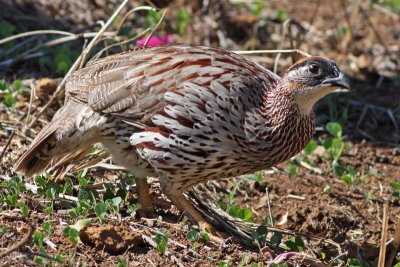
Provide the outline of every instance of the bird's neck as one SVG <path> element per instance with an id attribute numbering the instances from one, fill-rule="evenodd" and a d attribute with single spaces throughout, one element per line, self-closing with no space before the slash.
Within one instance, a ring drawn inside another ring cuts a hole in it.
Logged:
<path id="1" fill-rule="evenodd" d="M 313 136 L 314 128 L 314 114 L 312 111 L 306 115 L 301 113 L 295 101 L 286 94 L 279 94 L 272 92 L 268 92 L 264 97 L 264 105 L 253 113 L 246 121 L 249 132 L 249 137 L 258 148 L 259 152 L 257 156 L 261 159 L 265 157 L 271 157 L 271 161 L 265 161 L 272 166 L 273 164 L 287 160 L 298 153 L 306 146 Z M 275 158 L 270 156 L 275 154 Z"/>

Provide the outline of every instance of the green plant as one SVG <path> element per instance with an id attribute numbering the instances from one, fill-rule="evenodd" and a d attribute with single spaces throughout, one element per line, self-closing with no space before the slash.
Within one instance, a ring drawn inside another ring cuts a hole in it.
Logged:
<path id="1" fill-rule="evenodd" d="M 95 213 L 99 219 L 100 223 L 104 223 L 102 222 L 104 221 L 107 210 L 107 205 L 104 203 L 97 203 L 94 208 Z"/>
<path id="2" fill-rule="evenodd" d="M 323 145 L 328 154 L 333 160 L 333 162 L 338 162 L 342 154 L 345 145 L 343 141 L 342 131 L 342 127 L 339 123 L 335 122 L 330 122 L 326 125 L 326 129 L 333 137 L 334 138 L 326 139 L 323 143 Z"/>
<path id="3" fill-rule="evenodd" d="M 6 226 L 1 226 L 0 229 L 0 235 L 2 235 L 8 232 L 8 227 Z"/>
<path id="4" fill-rule="evenodd" d="M 304 251 L 304 243 L 302 239 L 300 237 L 296 236 L 297 237 L 293 237 L 285 242 L 285 250 L 291 251 L 295 251 L 300 252 Z"/>
<path id="5" fill-rule="evenodd" d="M 33 261 L 37 264 L 43 266 L 47 265 L 47 258 L 46 260 L 47 253 L 46 249 L 45 249 L 43 244 L 44 242 L 44 235 L 39 231 L 34 231 L 33 238 L 33 243 L 37 246 L 39 253 L 39 255 L 35 256 Z"/>
<path id="6" fill-rule="evenodd" d="M 168 241 L 169 237 L 168 233 L 164 232 L 158 232 L 155 237 L 154 240 L 156 243 L 156 248 L 159 253 L 164 254 L 165 254 L 168 245 Z"/>
<path id="7" fill-rule="evenodd" d="M 262 183 L 264 175 L 264 171 L 260 171 L 254 174 L 251 174 L 246 176 L 247 179 L 255 181 L 260 184 Z"/>
<path id="8" fill-rule="evenodd" d="M 159 12 L 153 10 L 149 10 L 144 20 L 146 28 L 147 27 L 154 27 L 158 22 L 161 18 L 162 14 Z"/>
<path id="9" fill-rule="evenodd" d="M 181 9 L 177 12 L 175 18 L 177 25 L 177 32 L 181 35 L 185 32 L 186 28 L 190 21 L 190 19 L 189 15 L 185 10 Z"/>
<path id="10" fill-rule="evenodd" d="M 323 100 L 326 104 L 328 106 L 329 112 L 330 121 L 333 122 L 337 122 L 342 125 L 345 125 L 348 119 L 348 112 L 349 104 L 344 105 L 346 106 L 341 105 L 337 105 L 339 94 L 329 94 Z M 341 29 L 345 31 L 345 28 Z"/>
<path id="11" fill-rule="evenodd" d="M 396 197 L 400 198 L 400 183 L 394 182 L 390 182 L 389 185 L 393 190 L 393 191 L 392 195 Z"/>
<path id="12" fill-rule="evenodd" d="M 117 266 L 120 267 L 128 267 L 128 262 L 123 258 L 118 256 L 116 259 L 117 261 Z"/>
<path id="13" fill-rule="evenodd" d="M 27 218 L 29 215 L 30 209 L 25 203 L 21 202 L 19 202 L 19 206 L 24 217 Z"/>
<path id="14" fill-rule="evenodd" d="M 5 94 L 4 103 L 5 103 L 7 107 L 12 108 L 13 111 L 15 111 L 16 99 L 16 94 L 22 94 L 23 89 L 23 85 L 21 80 L 16 80 L 11 84 L 4 80 L 0 80 L 0 91 L 3 91 Z"/>
<path id="15" fill-rule="evenodd" d="M 191 229 L 193 230 L 189 230 L 186 234 L 186 237 L 191 243 L 194 250 L 197 250 L 198 246 L 199 246 L 198 241 L 201 239 L 207 242 L 210 240 L 210 237 L 207 231 L 203 230 Z"/>
<path id="16" fill-rule="evenodd" d="M 7 37 L 11 36 L 14 32 L 15 34 L 16 26 L 8 22 L 4 21 L 3 21 L 1 22 L 0 23 L 0 37 L 1 39 Z M 13 42 L 8 42 L 4 44 L 3 44 L 6 49 L 9 49 L 13 47 L 14 46 Z"/>
<path id="17" fill-rule="evenodd" d="M 318 144 L 316 140 L 314 139 L 312 139 L 304 149 L 303 151 L 306 155 L 310 155 L 311 154 L 315 151 L 318 146 Z"/>
<path id="18" fill-rule="evenodd" d="M 228 210 L 228 213 L 232 216 L 248 222 L 251 222 L 252 214 L 251 210 L 237 206 L 233 205 L 231 205 Z"/>
<path id="19" fill-rule="evenodd" d="M 221 262 L 218 264 L 218 267 L 231 267 L 231 263 L 227 260 L 225 260 Z"/>
<path id="20" fill-rule="evenodd" d="M 284 8 L 279 8 L 278 11 L 278 18 L 281 23 L 282 23 L 288 18 L 286 9 Z"/>
<path id="21" fill-rule="evenodd" d="M 292 161 L 290 161 L 290 164 L 284 168 L 284 171 L 292 176 L 295 176 L 296 175 L 298 170 L 298 166 Z"/>
<path id="22" fill-rule="evenodd" d="M 251 235 L 254 240 L 259 248 L 260 249 L 265 246 L 267 239 L 268 229 L 266 225 L 260 224 L 251 234 Z"/>
<path id="23" fill-rule="evenodd" d="M 70 227 L 66 227 L 63 232 L 64 232 L 64 234 L 73 245 L 75 248 L 78 244 L 79 240 L 79 231 L 77 229 Z"/>

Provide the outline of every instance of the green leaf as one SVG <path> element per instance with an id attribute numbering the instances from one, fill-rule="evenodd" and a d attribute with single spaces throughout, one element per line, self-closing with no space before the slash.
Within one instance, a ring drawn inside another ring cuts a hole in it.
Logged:
<path id="1" fill-rule="evenodd" d="M 279 8 L 278 11 L 278 18 L 281 23 L 285 21 L 287 18 L 287 12 L 285 8 Z"/>
<path id="2" fill-rule="evenodd" d="M 116 197 L 112 199 L 112 203 L 114 207 L 119 207 L 120 203 L 121 205 L 122 199 L 121 197 Z"/>
<path id="3" fill-rule="evenodd" d="M 46 188 L 47 182 L 42 176 L 37 176 L 35 179 L 35 183 L 39 185 L 44 188 L 45 186 Z"/>
<path id="4" fill-rule="evenodd" d="M 23 88 L 23 84 L 21 80 L 15 80 L 13 83 L 13 87 L 20 93 L 22 93 Z"/>
<path id="5" fill-rule="evenodd" d="M 9 89 L 9 84 L 3 79 L 1 80 L 0 81 L 0 89 L 1 91 L 5 91 Z"/>
<path id="6" fill-rule="evenodd" d="M 329 122 L 326 126 L 327 131 L 334 137 L 336 138 L 340 138 L 342 135 L 342 127 L 339 123 L 335 122 Z"/>
<path id="7" fill-rule="evenodd" d="M 165 252 L 167 248 L 168 243 L 168 239 L 169 237 L 167 233 L 162 232 L 158 232 L 155 237 L 155 239 L 154 239 L 157 245 L 156 246 L 157 251 L 161 253 L 161 254 L 165 254 Z"/>
<path id="8" fill-rule="evenodd" d="M 4 234 L 7 233 L 8 229 L 8 227 L 6 226 L 1 226 L 0 229 L 0 234 Z"/>
<path id="9" fill-rule="evenodd" d="M 196 230 L 191 230 L 187 232 L 186 237 L 188 240 L 194 242 L 192 241 L 197 241 L 199 237 L 199 232 Z"/>
<path id="10" fill-rule="evenodd" d="M 53 211 L 53 203 L 52 203 L 47 207 L 43 210 L 43 211 L 45 215 L 50 215 Z"/>
<path id="11" fill-rule="evenodd" d="M 14 195 L 8 195 L 6 199 L 8 206 L 16 206 L 18 201 L 18 195 L 16 194 L 12 194 Z"/>
<path id="12" fill-rule="evenodd" d="M 58 184 L 53 182 L 49 182 L 46 186 L 45 196 L 48 198 L 54 199 L 57 198 L 61 190 L 61 186 Z"/>
<path id="13" fill-rule="evenodd" d="M 21 202 L 19 205 L 22 213 L 25 218 L 27 218 L 29 215 L 30 209 L 26 204 Z"/>
<path id="14" fill-rule="evenodd" d="M 12 107 L 16 104 L 16 100 L 12 93 L 10 92 L 6 94 L 5 101 L 6 106 L 11 107 Z"/>
<path id="15" fill-rule="evenodd" d="M 390 182 L 389 185 L 391 187 L 395 190 L 400 190 L 400 183 L 394 182 Z"/>
<path id="16" fill-rule="evenodd" d="M 307 155 L 311 154 L 316 149 L 318 145 L 316 140 L 312 139 L 309 143 L 304 149 L 304 153 Z"/>
<path id="17" fill-rule="evenodd" d="M 237 182 L 239 183 L 236 183 L 234 187 L 229 191 L 228 198 L 228 207 L 230 207 L 233 203 L 235 194 L 239 187 L 241 183 L 241 181 Z"/>
<path id="18" fill-rule="evenodd" d="M 42 248 L 43 246 L 43 238 L 44 238 L 43 234 L 39 231 L 35 230 L 33 236 L 33 242 L 39 247 L 37 248 Z"/>
<path id="19" fill-rule="evenodd" d="M 103 222 L 106 214 L 107 209 L 107 205 L 104 203 L 97 203 L 94 209 L 97 216 L 99 219 L 101 224 Z"/>
<path id="20" fill-rule="evenodd" d="M 182 10 L 179 10 L 175 18 L 177 22 L 177 30 L 180 35 L 181 35 L 184 33 L 187 26 L 190 21 L 190 19 L 189 15 L 185 10 L 181 9 Z"/>
<path id="21" fill-rule="evenodd" d="M 79 231 L 75 229 L 70 227 L 66 227 L 64 230 L 64 235 L 67 236 L 69 241 L 75 246 L 78 244 L 79 238 Z"/>
<path id="22" fill-rule="evenodd" d="M 295 238 L 295 243 L 299 252 L 305 251 L 304 250 L 305 245 L 304 242 L 301 237 L 297 236 Z"/>
<path id="23" fill-rule="evenodd" d="M 219 263 L 218 267 L 231 267 L 231 265 L 229 261 L 223 261 Z"/>
<path id="24" fill-rule="evenodd" d="M 128 265 L 127 261 L 123 258 L 118 256 L 116 259 L 117 259 L 117 266 L 120 267 L 128 267 Z"/>
<path id="25" fill-rule="evenodd" d="M 270 240 L 271 244 L 276 245 L 274 246 L 279 246 L 281 242 L 282 238 L 282 234 L 278 232 L 275 232 L 272 236 Z"/>
<path id="26" fill-rule="evenodd" d="M 334 162 L 333 167 L 333 171 L 336 175 L 341 177 L 342 176 L 345 174 L 346 169 L 342 166 L 336 162 Z"/>
<path id="27" fill-rule="evenodd" d="M 264 246 L 266 242 L 266 238 L 268 233 L 268 228 L 264 225 L 259 225 L 256 230 L 252 231 L 251 234 L 252 238 L 257 242 L 260 247 Z"/>
<path id="28" fill-rule="evenodd" d="M 347 184 L 349 185 L 353 185 L 354 184 L 354 180 L 352 176 L 348 174 L 342 176 L 342 180 Z"/>
<path id="29" fill-rule="evenodd" d="M 45 231 L 48 236 L 50 236 L 52 229 L 53 221 L 45 221 L 47 222 L 43 222 L 41 226 L 44 231 Z"/>
<path id="30" fill-rule="evenodd" d="M 347 259 L 347 265 L 350 267 L 361 267 L 362 265 L 359 259 L 355 258 L 351 258 Z"/>
<path id="31" fill-rule="evenodd" d="M 200 233 L 201 238 L 205 241 L 207 242 L 210 241 L 210 237 L 208 232 L 204 230 L 201 230 Z"/>
<path id="32" fill-rule="evenodd" d="M 234 217 L 237 218 L 241 219 L 245 221 L 251 221 L 252 214 L 251 210 L 247 209 L 248 208 L 243 208 L 236 206 L 231 206 L 228 211 L 229 214 Z"/>
<path id="33" fill-rule="evenodd" d="M 297 174 L 298 166 L 294 165 L 295 164 L 290 164 L 290 165 L 284 168 L 284 171 L 289 174 L 293 176 L 295 176 Z"/>
<path id="34" fill-rule="evenodd" d="M 3 37 L 7 37 L 14 33 L 16 28 L 13 24 L 4 21 L 0 23 L 0 36 Z"/>

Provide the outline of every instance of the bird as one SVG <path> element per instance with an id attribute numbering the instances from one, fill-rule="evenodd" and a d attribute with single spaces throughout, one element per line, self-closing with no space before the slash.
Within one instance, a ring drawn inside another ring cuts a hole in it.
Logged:
<path id="1" fill-rule="evenodd" d="M 298 154 L 312 139 L 315 126 L 314 104 L 324 96 L 337 90 L 350 88 L 348 79 L 332 59 L 316 56 L 304 57 L 292 65 L 280 76 L 240 55 L 219 48 L 191 45 L 168 45 L 125 52 L 89 62 L 86 67 L 72 73 L 66 80 L 64 105 L 56 113 L 51 122 L 41 130 L 28 149 L 14 165 L 14 171 L 29 177 L 41 174 L 61 161 L 85 154 L 94 144 L 99 143 L 111 154 L 113 162 L 126 168 L 137 178 L 138 198 L 140 205 L 141 216 L 154 216 L 154 209 L 146 177 L 159 177 L 162 191 L 177 208 L 186 213 L 202 228 L 209 229 L 213 228 L 198 210 L 184 197 L 184 192 L 198 183 L 243 175 L 270 168 Z"/>

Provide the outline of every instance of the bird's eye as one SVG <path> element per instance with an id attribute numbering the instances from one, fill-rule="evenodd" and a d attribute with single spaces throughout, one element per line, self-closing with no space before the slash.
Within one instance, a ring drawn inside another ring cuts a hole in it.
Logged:
<path id="1" fill-rule="evenodd" d="M 319 66 L 315 64 L 311 64 L 310 66 L 309 64 L 309 69 L 310 73 L 315 74 L 319 74 L 320 70 L 320 67 Z"/>

